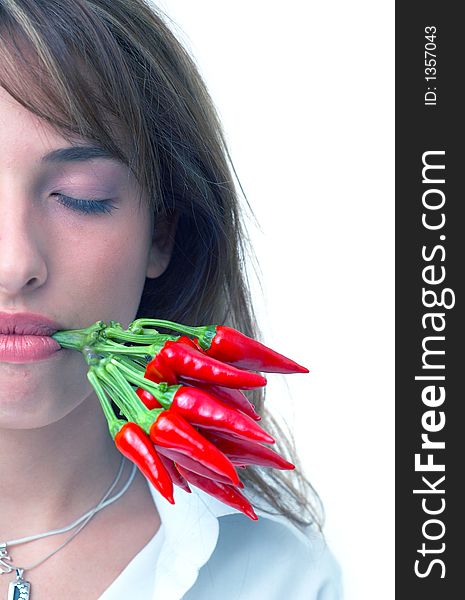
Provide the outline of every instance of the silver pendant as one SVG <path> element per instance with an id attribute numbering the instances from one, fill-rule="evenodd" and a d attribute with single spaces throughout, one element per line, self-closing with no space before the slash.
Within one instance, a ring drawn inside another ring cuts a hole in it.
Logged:
<path id="1" fill-rule="evenodd" d="M 9 573 L 13 571 L 13 567 L 7 562 L 12 560 L 8 553 L 6 543 L 2 542 L 0 545 L 0 574 Z"/>
<path id="2" fill-rule="evenodd" d="M 16 580 L 11 582 L 10 582 L 8 590 L 8 600 L 30 600 L 30 583 L 24 580 L 22 576 L 24 570 L 16 568 Z"/>

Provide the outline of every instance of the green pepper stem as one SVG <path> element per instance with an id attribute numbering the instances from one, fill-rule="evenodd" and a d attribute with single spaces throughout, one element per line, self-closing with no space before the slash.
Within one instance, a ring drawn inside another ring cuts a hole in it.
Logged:
<path id="1" fill-rule="evenodd" d="M 100 384 L 100 383 L 92 368 L 87 372 L 87 377 L 94 389 L 99 400 L 106 419 L 111 436 L 114 438 L 116 434 L 124 424 L 126 421 L 117 418 L 114 413 L 110 402 L 107 398 L 105 392 Z"/>
<path id="2" fill-rule="evenodd" d="M 148 410 L 143 404 L 144 411 L 136 414 L 132 410 L 129 420 L 136 423 L 143 428 L 146 433 L 149 434 L 152 425 L 158 416 L 165 409 L 161 408 Z M 109 390 L 109 394 L 118 406 L 121 402 L 126 405 L 127 401 L 122 391 L 117 386 L 113 385 Z M 123 413 L 125 412 L 121 409 Z"/>
<path id="3" fill-rule="evenodd" d="M 145 366 L 138 362 L 132 359 L 127 358 L 123 356 L 119 356 L 118 359 L 119 364 L 123 364 L 129 368 L 131 368 L 136 372 L 142 375 L 144 375 L 146 366 Z"/>
<path id="4" fill-rule="evenodd" d="M 134 417 L 132 411 L 127 408 L 128 404 L 126 403 L 128 402 L 125 396 L 113 380 L 111 384 L 109 379 L 102 381 L 102 386 L 109 396 L 113 402 L 117 405 L 119 409 L 124 415 L 128 421 L 134 421 Z"/>
<path id="5" fill-rule="evenodd" d="M 145 325 L 157 327 L 161 327 L 172 330 L 189 335 L 196 336 L 201 328 L 189 326 L 169 321 L 154 319 L 142 318 L 136 320 L 132 322 L 131 326 L 137 327 L 140 326 L 144 327 Z"/>
<path id="6" fill-rule="evenodd" d="M 147 411 L 145 406 L 137 395 L 132 387 L 126 379 L 121 374 L 116 366 L 107 362 L 104 366 L 104 368 L 107 373 L 120 394 L 121 398 L 124 398 L 127 408 L 131 415 L 131 420 L 138 421 L 139 413 Z"/>
<path id="7" fill-rule="evenodd" d="M 135 364 L 144 369 L 144 373 L 148 363 L 153 358 L 147 354 L 147 358 L 135 357 L 131 357 L 131 362 Z"/>
<path id="8" fill-rule="evenodd" d="M 159 334 L 155 329 L 153 334 L 138 333 L 137 334 L 116 328 L 109 327 L 103 333 L 103 337 L 107 339 L 111 339 L 134 342 L 137 343 L 155 343 L 163 345 L 168 339 L 172 340 L 176 339 L 176 336 L 171 336 L 164 334 Z"/>
<path id="9" fill-rule="evenodd" d="M 148 355 L 153 356 L 159 352 L 163 346 L 163 344 L 159 345 L 153 344 L 146 346 L 138 346 L 130 347 L 119 344 L 113 344 L 98 343 L 93 346 L 94 352 L 99 352 L 114 353 L 133 356 L 144 356 Z"/>
<path id="10" fill-rule="evenodd" d="M 86 328 L 56 331 L 52 336 L 63 348 L 75 349 L 84 352 L 86 348 L 95 353 L 115 353 L 144 356 L 157 354 L 167 340 L 175 340 L 176 336 L 160 334 L 156 331 L 144 332 L 143 328 L 132 328 L 125 331 L 117 321 L 111 321 L 109 326 L 103 321 L 99 321 Z M 144 345 L 132 347 L 125 346 L 113 340 L 119 340 L 123 342 L 130 342 Z M 88 361 L 89 364 L 96 364 L 93 362 Z"/>
<path id="11" fill-rule="evenodd" d="M 135 411 L 131 403 L 132 398 L 128 398 L 127 394 L 125 394 L 118 382 L 111 373 L 107 371 L 106 366 L 107 359 L 103 359 L 106 360 L 100 366 L 95 368 L 96 375 L 105 383 L 107 388 L 109 388 L 109 394 L 112 399 L 117 405 L 120 410 L 128 420 L 133 421 L 135 420 Z"/>
<path id="12" fill-rule="evenodd" d="M 112 358 L 111 363 L 122 370 L 125 373 L 126 379 L 144 389 L 153 395 L 160 403 L 164 408 L 168 408 L 171 404 L 160 391 L 160 386 L 154 382 L 140 375 L 132 369 L 121 363 L 119 359 Z M 145 407 L 139 397 L 134 392 L 140 404 Z M 119 375 L 123 377 L 120 372 Z"/>
<path id="13" fill-rule="evenodd" d="M 165 328 L 198 338 L 198 343 L 203 350 L 208 350 L 216 333 L 216 325 L 212 325 L 193 327 L 181 324 L 175 322 L 155 319 L 141 318 L 132 322 L 129 328 L 133 328 L 137 331 L 139 327 L 149 326 Z"/>
<path id="14" fill-rule="evenodd" d="M 162 349 L 167 340 L 176 340 L 178 336 L 159 334 L 157 330 L 145 330 L 141 325 L 142 321 L 153 324 L 158 322 L 151 319 L 141 319 L 132 323 L 126 331 L 117 321 L 112 321 L 108 324 L 103 321 L 98 321 L 87 328 L 57 331 L 51 336 L 64 348 L 74 349 L 83 353 L 85 359 L 89 366 L 88 377 L 99 399 L 113 437 L 124 422 L 116 418 L 106 394 L 115 402 L 121 412 L 128 420 L 136 422 L 148 433 L 151 425 L 163 409 L 148 410 L 131 385 L 136 384 L 153 395 L 165 409 L 172 404 L 166 394 L 159 398 L 165 390 L 166 386 L 159 390 L 158 385 L 144 377 L 147 362 Z M 195 328 L 170 323 L 186 334 L 191 331 L 195 336 Z M 140 344 L 136 346 L 127 346 L 119 341 Z M 163 326 L 169 326 L 169 321 L 158 321 Z M 118 360 L 114 355 L 119 355 Z M 125 378 L 121 372 L 125 372 Z"/>
<path id="15" fill-rule="evenodd" d="M 88 327 L 83 329 L 65 330 L 61 330 L 54 333 L 51 337 L 57 341 L 63 348 L 68 348 L 82 351 L 84 347 L 93 345 L 94 342 L 99 338 L 101 331 L 105 329 L 106 325 L 104 321 L 97 321 L 97 322 Z"/>
<path id="16" fill-rule="evenodd" d="M 124 396 L 119 389 L 117 385 L 112 382 L 111 386 L 107 379 L 106 381 L 102 381 L 102 386 L 103 388 L 111 399 L 118 407 L 119 409 L 124 415 L 129 422 L 133 420 L 132 414 L 125 414 L 128 412 L 125 408 L 127 401 Z"/>
<path id="17" fill-rule="evenodd" d="M 131 415 L 131 421 L 136 422 L 148 435 L 152 425 L 158 416 L 165 409 L 161 408 L 148 410 L 128 382 L 118 370 L 119 364 L 113 360 L 105 365 L 106 370 L 113 375 L 118 384 L 115 388 L 120 397 L 128 408 Z"/>

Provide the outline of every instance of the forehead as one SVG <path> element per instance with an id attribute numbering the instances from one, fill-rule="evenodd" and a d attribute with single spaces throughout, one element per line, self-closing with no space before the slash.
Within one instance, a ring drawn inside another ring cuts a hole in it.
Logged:
<path id="1" fill-rule="evenodd" d="M 108 158 L 127 168 L 139 181 L 139 174 L 129 166 L 137 162 L 138 150 L 133 133 L 134 128 L 115 116 L 114 111 L 108 106 L 108 110 L 101 110 L 105 105 L 101 83 L 97 75 L 78 53 L 71 53 L 73 64 L 79 71 L 86 83 L 85 89 L 86 95 L 101 101 L 94 112 L 88 104 L 84 107 L 79 104 L 79 100 L 73 97 L 78 104 L 77 110 L 69 111 L 68 93 L 63 86 L 56 84 L 54 77 L 46 70 L 38 82 L 36 74 L 42 72 L 37 52 L 22 35 L 14 36 L 14 41 L 7 35 L 3 38 L 1 25 L 0 28 L 0 50 L 4 47 L 8 56 L 4 63 L 0 52 L 0 148 L 6 144 L 10 151 L 10 156 L 17 147 L 23 147 L 34 159 L 40 154 L 45 155 L 47 150 L 79 145 L 103 145 L 114 153 L 111 157 L 104 152 L 91 158 Z M 35 109 L 29 110 L 8 93 L 2 85 L 10 86 L 18 98 L 27 98 L 28 102 Z M 63 129 L 52 126 L 54 122 L 64 123 Z M 50 121 L 40 118 L 41 113 L 46 114 Z M 50 106 L 51 97 L 58 103 Z M 86 131 L 85 135 L 78 135 L 77 131 Z M 99 127 L 94 128 L 96 118 L 99 122 Z"/>
<path id="2" fill-rule="evenodd" d="M 25 108 L 10 95 L 4 88 L 0 86 L 0 144 L 5 151 L 2 155 L 10 155 L 19 149 L 23 151 L 28 151 L 34 156 L 38 153 L 43 153 L 44 150 L 58 145 L 67 145 L 67 141 L 47 122 Z"/>
<path id="3" fill-rule="evenodd" d="M 26 158 L 30 162 L 36 162 L 45 167 L 50 165 L 65 164 L 79 164 L 96 159 L 107 159 L 120 165 L 124 164 L 106 149 L 88 140 L 71 136 L 66 139 L 62 136 L 48 123 L 22 106 L 0 86 L 0 147 L 4 149 L 0 154 L 0 165 L 2 160 L 6 162 L 6 166 L 19 163 Z"/>

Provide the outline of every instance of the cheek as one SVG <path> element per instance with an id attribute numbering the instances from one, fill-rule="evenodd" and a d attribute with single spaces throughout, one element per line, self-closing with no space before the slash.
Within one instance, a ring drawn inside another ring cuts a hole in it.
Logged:
<path id="1" fill-rule="evenodd" d="M 66 284 L 62 288 L 66 294 L 71 290 L 70 302 L 76 309 L 76 320 L 79 326 L 86 326 L 97 320 L 115 320 L 121 322 L 124 327 L 128 326 L 136 314 L 145 281 L 150 239 L 149 226 L 140 219 L 111 224 L 109 219 L 107 227 L 81 229 L 79 234 L 73 235 L 72 244 L 68 245 L 69 252 L 62 254 L 61 267 Z"/>

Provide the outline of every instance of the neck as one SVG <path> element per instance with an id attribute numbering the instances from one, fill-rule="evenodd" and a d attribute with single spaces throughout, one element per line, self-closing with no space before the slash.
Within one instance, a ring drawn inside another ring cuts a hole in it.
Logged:
<path id="1" fill-rule="evenodd" d="M 0 431 L 0 477 L 1 481 L 0 514 L 0 541 L 19 538 L 64 526 L 83 514 L 98 503 L 116 476 L 120 464 L 121 456 L 109 434 L 105 418 L 96 397 L 92 394 L 65 418 L 41 428 L 24 430 L 4 429 Z M 112 493 L 118 492 L 126 480 L 124 475 Z"/>

